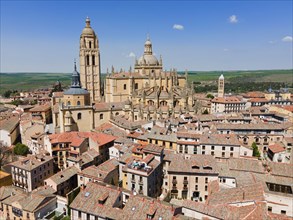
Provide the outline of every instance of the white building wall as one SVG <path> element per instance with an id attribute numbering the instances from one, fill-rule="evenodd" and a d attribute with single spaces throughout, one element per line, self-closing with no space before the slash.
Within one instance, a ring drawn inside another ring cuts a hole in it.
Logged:
<path id="1" fill-rule="evenodd" d="M 12 143 L 11 142 L 10 133 L 5 130 L 0 130 L 0 141 L 3 142 L 3 145 L 9 147 L 7 146 L 11 146 Z"/>
<path id="2" fill-rule="evenodd" d="M 270 207 L 272 207 L 272 213 L 281 214 L 281 210 L 286 211 L 286 215 L 292 217 L 293 217 L 293 196 L 292 194 L 288 194 L 288 196 L 285 196 L 268 193 L 265 193 L 265 198 L 267 202 L 267 206 Z"/>
<path id="3" fill-rule="evenodd" d="M 211 216 L 206 215 L 202 213 L 198 212 L 194 210 L 192 210 L 184 207 L 183 206 L 182 211 L 184 215 L 185 216 L 197 219 L 203 219 L 205 217 L 212 220 L 218 219 L 219 218 L 215 218 Z"/>

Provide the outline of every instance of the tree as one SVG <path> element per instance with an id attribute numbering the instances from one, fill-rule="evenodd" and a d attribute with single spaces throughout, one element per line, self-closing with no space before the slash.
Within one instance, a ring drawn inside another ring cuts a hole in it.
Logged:
<path id="1" fill-rule="evenodd" d="M 213 98 L 215 97 L 213 95 L 209 93 L 210 94 L 207 94 L 206 98 L 214 99 Z"/>
<path id="2" fill-rule="evenodd" d="M 8 98 L 9 98 L 12 92 L 11 90 L 7 90 L 3 93 L 3 97 Z"/>
<path id="3" fill-rule="evenodd" d="M 29 148 L 25 145 L 21 143 L 17 143 L 14 148 L 13 150 L 16 155 L 20 155 L 25 156 L 28 154 L 29 150 Z"/>
<path id="4" fill-rule="evenodd" d="M 252 146 L 253 152 L 253 156 L 258 157 L 260 157 L 260 153 L 258 147 L 255 142 L 253 142 L 251 148 Z"/>

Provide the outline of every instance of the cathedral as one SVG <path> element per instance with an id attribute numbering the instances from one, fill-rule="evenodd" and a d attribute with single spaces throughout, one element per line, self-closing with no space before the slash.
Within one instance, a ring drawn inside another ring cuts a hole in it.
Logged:
<path id="1" fill-rule="evenodd" d="M 52 99 L 53 111 L 53 123 L 55 128 L 55 132 L 82 131 L 92 131 L 97 127 L 110 120 L 115 120 L 115 117 L 122 117 L 131 122 L 142 121 L 148 121 L 173 117 L 177 117 L 182 114 L 194 112 L 194 107 L 193 88 L 188 86 L 187 80 L 188 76 L 187 71 L 182 75 L 178 74 L 176 70 L 164 71 L 162 57 L 158 60 L 156 56 L 153 54 L 152 43 L 149 37 L 145 41 L 143 54 L 140 58 L 135 60 L 134 67 L 127 72 L 123 71 L 115 72 L 113 67 L 102 80 L 101 75 L 101 69 L 99 43 L 96 33 L 91 27 L 89 18 L 87 18 L 80 37 L 80 48 L 79 57 L 80 69 L 78 73 L 76 64 L 74 64 L 71 87 L 63 93 L 55 92 Z"/>

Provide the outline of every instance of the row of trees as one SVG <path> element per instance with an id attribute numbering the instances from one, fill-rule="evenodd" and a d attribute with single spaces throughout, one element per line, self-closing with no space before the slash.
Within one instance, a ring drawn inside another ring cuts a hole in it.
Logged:
<path id="1" fill-rule="evenodd" d="M 251 91 L 266 91 L 271 87 L 272 89 L 276 89 L 285 88 L 284 83 L 280 82 L 252 82 L 242 81 L 244 82 L 238 81 L 235 81 L 231 82 L 226 82 L 225 85 L 225 92 L 228 93 L 243 93 Z M 212 84 L 208 85 L 198 85 L 194 86 L 194 88 L 195 92 L 200 93 L 213 92 L 217 92 L 218 86 L 215 84 Z M 293 85 L 293 84 L 289 84 L 291 85 L 286 85 L 292 89 Z"/>
<path id="2" fill-rule="evenodd" d="M 10 98 L 12 96 L 19 95 L 19 94 L 18 90 L 7 90 L 3 92 L 2 96 L 5 98 Z"/>

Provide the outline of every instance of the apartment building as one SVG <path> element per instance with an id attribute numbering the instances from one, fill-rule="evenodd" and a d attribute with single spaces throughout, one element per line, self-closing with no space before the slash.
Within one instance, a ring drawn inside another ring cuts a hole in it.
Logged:
<path id="1" fill-rule="evenodd" d="M 106 161 L 98 166 L 90 166 L 83 170 L 78 173 L 78 185 L 80 186 L 84 186 L 88 184 L 90 182 L 103 182 L 109 184 L 118 186 L 119 180 L 119 163 L 116 159 L 112 158 L 112 159 Z"/>
<path id="2" fill-rule="evenodd" d="M 114 145 L 114 141 L 116 137 L 108 135 L 102 133 L 90 132 L 65 132 L 58 134 L 54 134 L 46 136 L 44 140 L 44 144 L 46 149 L 54 158 L 55 162 L 58 166 L 59 169 L 63 169 L 69 166 L 68 160 L 74 162 L 78 161 L 79 157 L 89 149 L 95 149 L 99 153 L 101 162 L 103 162 L 109 159 L 109 148 Z"/>
<path id="3" fill-rule="evenodd" d="M 235 134 L 216 134 L 212 133 L 200 134 L 193 132 L 183 131 L 177 132 L 177 152 L 185 154 L 194 154 L 211 155 L 217 158 L 226 158 L 233 157 L 238 158 L 241 156 L 252 156 L 252 149 L 248 147 L 242 145 L 238 138 Z"/>
<path id="4" fill-rule="evenodd" d="M 166 197 L 169 193 L 171 198 L 192 200 L 201 202 L 205 202 L 209 195 L 209 185 L 212 181 L 217 180 L 219 174 L 216 166 L 216 162 L 213 156 L 209 155 L 184 155 L 180 154 L 166 153 L 164 160 L 164 172 L 163 193 Z"/>
<path id="5" fill-rule="evenodd" d="M 249 124 L 218 124 L 214 125 L 215 128 L 218 134 L 232 134 L 232 133 L 237 135 L 240 142 L 244 145 L 246 145 L 251 146 L 254 141 L 257 145 L 262 145 L 266 147 L 266 148 L 263 149 L 266 150 L 266 149 L 268 145 L 273 144 L 276 142 L 278 142 L 282 141 L 284 136 L 283 136 L 285 132 L 285 124 L 279 124 L 269 123 L 257 122 L 259 123 Z"/>
<path id="6" fill-rule="evenodd" d="M 211 102 L 211 113 L 222 113 L 239 112 L 245 110 L 245 106 L 246 102 L 237 97 L 232 97 L 218 97 L 214 98 Z"/>
<path id="7" fill-rule="evenodd" d="M 29 193 L 21 191 L 18 191 L 11 187 L 7 186 L 0 188 L 0 196 L 1 212 L 0 217 L 4 219 L 10 219 L 19 220 L 23 219 L 28 220 L 33 220 L 42 219 L 50 212 L 51 212 L 57 208 L 57 200 L 56 195 L 52 194 L 55 192 L 50 188 L 45 188 L 41 190 L 34 191 Z"/>
<path id="8" fill-rule="evenodd" d="M 72 190 L 77 187 L 77 174 L 79 171 L 79 169 L 74 166 L 73 166 L 65 169 L 44 180 L 44 185 L 52 187 L 57 193 L 57 195 L 59 195 L 65 197 L 66 197 L 66 194 L 70 192 Z"/>
<path id="9" fill-rule="evenodd" d="M 31 155 L 20 160 L 12 163 L 10 164 L 13 183 L 13 185 L 17 186 L 24 189 L 25 191 L 30 192 L 38 187 L 44 185 L 43 181 L 54 174 L 53 171 L 53 157 L 47 155 L 41 154 L 37 155 Z"/>
<path id="10" fill-rule="evenodd" d="M 156 159 L 156 155 L 149 154 L 143 158 L 139 157 L 130 155 L 126 155 L 120 158 L 119 164 L 119 168 L 120 180 L 123 188 L 127 189 L 133 192 L 147 196 L 154 197 L 158 197 L 161 193 L 162 177 L 162 162 Z"/>

